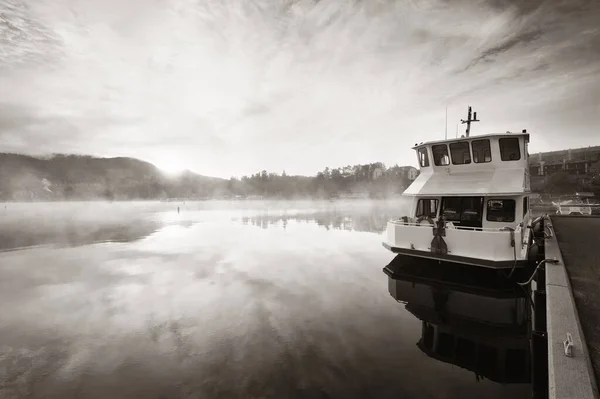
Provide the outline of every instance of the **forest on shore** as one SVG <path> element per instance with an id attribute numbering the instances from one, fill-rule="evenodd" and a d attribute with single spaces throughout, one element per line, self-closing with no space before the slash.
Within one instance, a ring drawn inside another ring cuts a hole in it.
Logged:
<path id="1" fill-rule="evenodd" d="M 47 157 L 35 157 L 19 154 L 0 153 L 0 201 L 112 200 L 151 200 L 184 199 L 194 200 L 215 199 L 245 199 L 262 198 L 285 199 L 320 198 L 388 198 L 400 195 L 419 172 L 412 166 L 387 166 L 380 162 L 332 168 L 327 167 L 313 176 L 288 175 L 285 171 L 274 173 L 263 170 L 248 176 L 226 179 L 204 176 L 188 171 L 175 176 L 166 175 L 153 164 L 133 158 L 102 158 L 78 155 L 55 155 Z M 584 178 L 563 172 L 557 172 L 547 176 L 532 176 L 532 189 L 536 192 L 554 194 L 571 193 L 577 191 L 590 191 L 600 195 L 600 176 L 588 176 Z"/>
<path id="2" fill-rule="evenodd" d="M 287 199 L 352 197 L 369 198 L 384 198 L 400 194 L 410 183 L 410 173 L 415 173 L 415 168 L 397 166 L 387 167 L 381 162 L 335 168 L 326 168 L 315 176 L 299 176 L 268 172 L 264 170 L 248 176 L 226 179 L 204 176 L 188 171 L 176 176 L 168 176 L 150 163 L 131 158 L 101 158 L 77 155 L 55 155 L 48 157 L 35 157 L 18 154 L 5 154 L 0 154 L 0 201 L 13 201 L 90 200 L 94 199 L 119 200 L 186 198 L 186 199 L 273 198 Z"/>

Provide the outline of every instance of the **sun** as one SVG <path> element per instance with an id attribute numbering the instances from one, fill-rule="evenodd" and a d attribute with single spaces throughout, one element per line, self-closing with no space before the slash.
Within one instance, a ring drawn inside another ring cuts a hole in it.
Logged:
<path id="1" fill-rule="evenodd" d="M 173 176 L 180 174 L 186 170 L 186 165 L 182 161 L 182 160 L 175 157 L 172 158 L 162 157 L 154 162 L 155 166 L 164 173 L 168 175 Z"/>

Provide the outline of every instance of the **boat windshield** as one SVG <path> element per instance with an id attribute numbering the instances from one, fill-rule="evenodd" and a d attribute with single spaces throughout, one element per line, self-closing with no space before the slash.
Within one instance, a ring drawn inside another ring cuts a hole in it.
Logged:
<path id="1" fill-rule="evenodd" d="M 490 199 L 487 203 L 487 221 L 498 222 L 515 222 L 516 205 L 516 201 L 512 199 Z"/>
<path id="2" fill-rule="evenodd" d="M 416 217 L 424 217 L 435 218 L 437 215 L 438 203 L 438 199 L 419 199 L 417 206 Z"/>
<path id="3" fill-rule="evenodd" d="M 483 203 L 483 197 L 444 197 L 442 200 L 442 213 L 446 220 L 465 227 L 482 227 Z"/>

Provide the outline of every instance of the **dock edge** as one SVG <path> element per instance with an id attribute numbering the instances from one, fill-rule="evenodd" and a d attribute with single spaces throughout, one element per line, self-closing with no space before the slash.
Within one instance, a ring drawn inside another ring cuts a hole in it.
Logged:
<path id="1" fill-rule="evenodd" d="M 549 231 L 544 240 L 545 250 L 545 258 L 557 259 L 558 263 L 545 265 L 547 333 L 548 351 L 548 398 L 553 399 L 568 399 L 572 398 L 585 399 L 599 399 L 597 383 L 575 303 L 570 282 L 551 219 L 547 217 L 545 221 Z M 572 335 L 572 357 L 568 357 L 565 353 L 564 342 L 567 338 L 567 334 Z"/>

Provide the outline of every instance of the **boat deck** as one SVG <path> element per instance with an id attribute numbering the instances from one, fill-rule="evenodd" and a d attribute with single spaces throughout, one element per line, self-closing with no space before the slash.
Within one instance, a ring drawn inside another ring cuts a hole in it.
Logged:
<path id="1" fill-rule="evenodd" d="M 575 392 L 569 390 L 575 386 L 583 387 L 584 391 L 577 392 L 575 397 L 597 397 L 598 391 L 596 381 L 600 380 L 600 216 L 562 216 L 554 215 L 550 217 L 549 236 L 546 240 L 546 258 L 557 258 L 560 262 L 556 265 L 546 264 L 546 283 L 548 330 L 548 350 L 550 393 L 551 398 L 571 397 Z M 572 335 L 574 345 L 573 357 L 565 356 L 563 342 L 568 332 Z"/>

